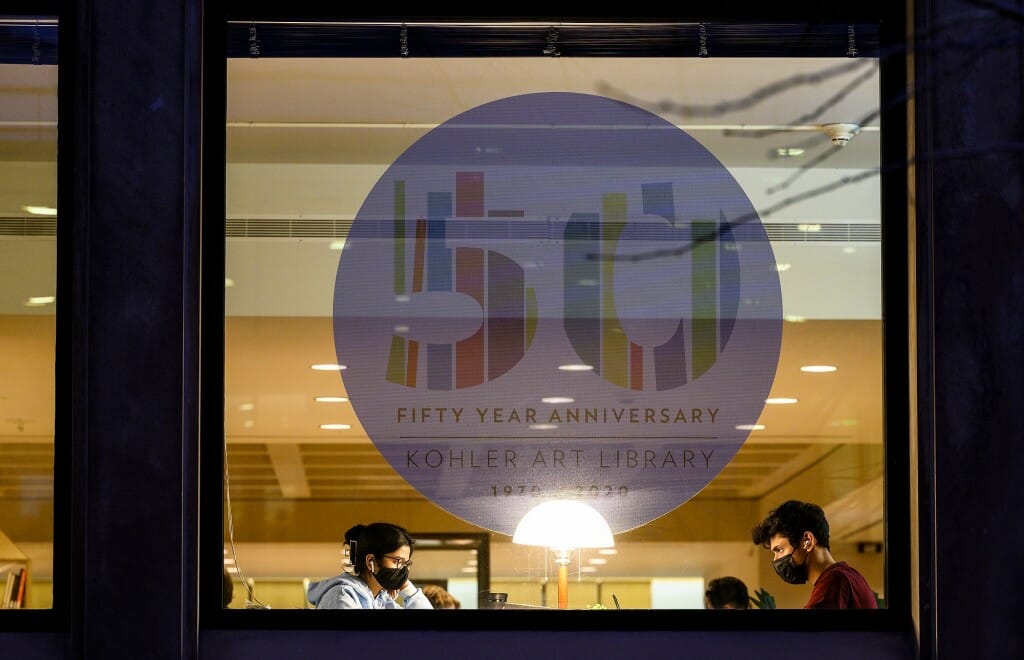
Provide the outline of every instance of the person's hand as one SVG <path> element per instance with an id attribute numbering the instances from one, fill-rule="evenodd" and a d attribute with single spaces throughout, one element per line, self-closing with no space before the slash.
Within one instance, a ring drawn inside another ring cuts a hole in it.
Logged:
<path id="1" fill-rule="evenodd" d="M 407 579 L 402 586 L 397 589 L 388 592 L 392 599 L 397 599 L 401 591 L 408 587 L 411 582 Z"/>
<path id="2" fill-rule="evenodd" d="M 776 609 L 776 603 L 774 597 L 764 589 L 762 588 L 755 590 L 754 595 L 750 597 L 751 602 L 759 609 Z"/>

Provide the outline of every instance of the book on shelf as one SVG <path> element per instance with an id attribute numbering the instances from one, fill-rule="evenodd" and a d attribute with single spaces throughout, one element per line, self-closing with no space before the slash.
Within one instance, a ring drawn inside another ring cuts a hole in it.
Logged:
<path id="1" fill-rule="evenodd" d="M 19 570 L 19 578 L 18 587 L 14 604 L 14 608 L 23 608 L 25 601 L 26 584 L 28 580 L 25 568 Z"/>
<path id="2" fill-rule="evenodd" d="M 10 601 L 10 597 L 13 587 L 14 577 L 15 575 L 13 571 L 8 571 L 6 575 L 4 593 L 1 601 L 0 599 L 0 607 L 7 608 Z"/>
<path id="3" fill-rule="evenodd" d="M 29 557 L 16 546 L 0 528 L 0 608 L 15 608 L 22 607 L 29 590 L 27 584 L 29 578 L 30 566 Z"/>
<path id="4" fill-rule="evenodd" d="M 0 596 L 0 608 L 7 609 L 16 608 L 20 608 L 24 605 L 25 592 L 27 588 L 27 574 L 25 568 L 15 569 L 14 567 L 6 566 L 6 571 L 0 574 L 0 582 L 3 586 L 2 596 Z"/>

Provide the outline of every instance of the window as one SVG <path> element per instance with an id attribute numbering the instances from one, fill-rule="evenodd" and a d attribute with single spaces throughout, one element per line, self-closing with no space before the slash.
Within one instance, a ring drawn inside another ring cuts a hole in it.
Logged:
<path id="1" fill-rule="evenodd" d="M 0 608 L 50 609 L 53 601 L 55 361 L 56 332 L 57 118 L 57 20 L 47 17 L 0 17 L 0 283 L 0 493 Z"/>
<path id="2" fill-rule="evenodd" d="M 892 530 L 906 502 L 892 502 L 888 434 L 883 269 L 883 223 L 880 50 L 878 25 L 763 26 L 686 23 L 617 25 L 325 23 L 304 26 L 238 19 L 227 30 L 224 232 L 224 332 L 225 567 L 238 576 L 231 608 L 264 603 L 276 609 L 307 609 L 306 584 L 342 571 L 341 538 L 350 525 L 385 519 L 417 532 L 490 533 L 489 591 L 504 593 L 510 606 L 586 609 L 702 608 L 703 583 L 726 574 L 771 593 L 779 609 L 801 609 L 810 589 L 783 584 L 772 570 L 769 553 L 751 544 L 751 527 L 787 498 L 820 503 L 831 525 L 831 554 L 862 572 L 884 609 L 893 580 L 889 563 L 906 530 Z M 568 554 L 511 542 L 518 522 L 535 505 L 553 498 L 586 504 L 610 523 L 613 548 L 575 548 Z M 440 583 L 481 575 L 471 552 L 461 565 L 417 558 L 412 580 Z M 481 590 L 463 608 L 488 607 Z"/>

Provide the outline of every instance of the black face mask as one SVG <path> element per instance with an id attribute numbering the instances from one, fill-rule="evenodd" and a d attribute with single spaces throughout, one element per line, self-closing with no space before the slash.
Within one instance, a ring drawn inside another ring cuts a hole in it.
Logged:
<path id="1" fill-rule="evenodd" d="M 386 568 L 382 566 L 379 570 L 373 574 L 376 580 L 385 591 L 392 591 L 400 589 L 408 579 L 409 571 L 409 567 L 395 568 Z"/>
<path id="2" fill-rule="evenodd" d="M 773 561 L 772 564 L 775 571 L 781 579 L 790 584 L 803 584 L 807 582 L 808 578 L 808 568 L 806 558 L 803 565 L 797 565 L 794 561 L 792 552 L 790 554 Z"/>

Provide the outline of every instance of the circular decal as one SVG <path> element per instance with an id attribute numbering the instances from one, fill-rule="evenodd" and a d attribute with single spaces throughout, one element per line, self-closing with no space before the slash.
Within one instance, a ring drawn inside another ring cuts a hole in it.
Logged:
<path id="1" fill-rule="evenodd" d="M 578 498 L 599 511 L 615 534 L 645 524 L 692 498 L 729 463 L 759 417 L 774 377 L 780 348 L 782 301 L 775 259 L 763 227 L 747 196 L 722 164 L 687 133 L 646 110 L 600 96 L 572 93 L 536 93 L 506 98 L 471 109 L 434 128 L 399 157 L 374 185 L 353 223 L 339 262 L 334 299 L 335 343 L 351 402 L 370 439 L 396 470 L 425 497 L 456 516 L 490 531 L 510 535 L 526 511 L 546 499 Z"/>

